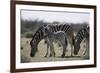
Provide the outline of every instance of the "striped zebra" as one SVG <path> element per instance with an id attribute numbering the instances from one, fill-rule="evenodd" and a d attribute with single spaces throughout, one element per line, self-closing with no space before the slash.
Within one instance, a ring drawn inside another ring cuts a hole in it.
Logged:
<path id="1" fill-rule="evenodd" d="M 59 31 L 53 32 L 51 28 L 47 25 L 46 26 L 45 25 L 43 30 L 46 36 L 47 40 L 46 39 L 47 43 L 47 47 L 48 47 L 48 44 L 50 47 L 50 56 L 54 57 L 55 55 L 54 47 L 53 43 L 55 40 L 59 41 L 63 48 L 63 50 L 62 57 L 66 57 L 65 56 L 66 49 L 68 44 L 67 45 L 68 41 L 67 43 L 67 37 L 64 31 Z M 49 48 L 47 48 L 47 52 L 46 55 L 47 57 L 48 51 Z"/>
<path id="2" fill-rule="evenodd" d="M 79 30 L 75 38 L 74 51 L 75 56 L 77 54 L 78 54 L 80 48 L 80 44 L 85 37 L 88 42 L 88 47 L 89 45 L 89 26 L 88 25 L 84 25 L 82 28 L 82 29 Z"/>
<path id="3" fill-rule="evenodd" d="M 71 24 L 66 23 L 68 24 L 64 24 L 56 25 L 58 24 L 54 25 L 50 25 L 48 26 L 52 29 L 50 30 L 54 32 L 60 31 L 64 31 L 66 33 L 68 44 L 69 45 L 71 46 L 71 56 L 73 56 L 73 51 L 74 53 L 73 49 L 74 51 L 74 36 L 73 29 L 71 25 Z"/>
<path id="4" fill-rule="evenodd" d="M 33 36 L 31 42 L 30 40 L 31 51 L 30 55 L 31 57 L 35 56 L 35 55 L 38 50 L 38 48 L 37 48 L 40 41 L 45 37 L 43 31 L 42 32 L 43 27 L 40 27 Z"/>
<path id="5" fill-rule="evenodd" d="M 72 27 L 68 24 L 62 24 L 60 25 L 48 25 L 50 28 L 52 32 L 63 31 L 64 31 L 67 36 L 68 34 L 67 38 L 69 39 L 67 39 L 71 46 L 71 50 L 73 47 L 73 40 L 74 40 L 73 36 L 74 38 L 73 33 Z M 43 26 L 41 26 L 37 31 L 32 38 L 32 40 L 30 42 L 31 47 L 31 51 L 30 56 L 33 57 L 37 51 L 37 46 L 39 42 L 43 39 L 47 40 L 45 39 L 46 37 L 43 31 Z"/>

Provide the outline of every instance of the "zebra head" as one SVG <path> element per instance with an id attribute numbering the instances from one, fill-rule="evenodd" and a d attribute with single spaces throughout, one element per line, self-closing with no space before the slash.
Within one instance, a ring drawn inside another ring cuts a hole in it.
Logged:
<path id="1" fill-rule="evenodd" d="M 43 24 L 43 30 L 44 36 L 48 36 L 46 35 L 50 34 L 51 31 L 49 30 L 51 30 L 49 26 L 50 25 L 45 24 L 44 26 Z"/>
<path id="2" fill-rule="evenodd" d="M 36 44 L 34 40 L 31 40 L 30 44 L 31 48 L 31 51 L 30 56 L 33 57 L 34 57 L 37 51 L 37 49 Z"/>

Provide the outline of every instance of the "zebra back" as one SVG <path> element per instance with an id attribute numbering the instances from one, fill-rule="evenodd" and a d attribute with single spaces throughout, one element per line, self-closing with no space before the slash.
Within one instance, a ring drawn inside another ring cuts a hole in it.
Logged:
<path id="1" fill-rule="evenodd" d="M 59 25 L 49 25 L 50 29 L 51 27 L 52 32 L 63 31 L 67 34 L 69 35 L 74 32 L 73 31 L 73 30 L 71 26 L 72 25 L 66 24 L 63 24 Z"/>

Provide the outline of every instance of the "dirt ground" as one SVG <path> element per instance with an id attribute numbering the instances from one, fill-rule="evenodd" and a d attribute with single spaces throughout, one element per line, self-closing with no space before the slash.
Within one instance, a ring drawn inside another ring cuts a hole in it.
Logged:
<path id="1" fill-rule="evenodd" d="M 81 47 L 77 56 L 71 56 L 71 49 L 70 45 L 68 45 L 66 53 L 66 57 L 64 58 L 62 58 L 60 57 L 62 53 L 62 47 L 59 47 L 57 43 L 53 43 L 54 45 L 55 53 L 56 53 L 55 57 L 44 57 L 47 51 L 47 46 L 44 42 L 44 40 L 41 40 L 41 41 L 38 46 L 38 51 L 35 56 L 36 57 L 30 57 L 30 50 L 31 52 L 30 44 L 29 44 L 31 39 L 29 38 L 21 38 L 21 61 L 22 63 L 31 62 L 41 62 L 56 61 L 67 61 L 72 60 L 70 61 L 75 60 L 81 60 L 90 59 L 86 57 L 89 56 L 87 52 L 87 56 L 84 56 L 85 51 L 86 53 L 87 46 L 86 39 L 83 40 L 81 44 Z M 50 55 L 50 52 L 49 53 Z"/>

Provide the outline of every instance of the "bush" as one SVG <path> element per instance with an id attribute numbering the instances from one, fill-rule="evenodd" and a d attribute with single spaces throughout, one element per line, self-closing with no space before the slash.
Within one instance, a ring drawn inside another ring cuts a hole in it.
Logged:
<path id="1" fill-rule="evenodd" d="M 26 33 L 25 37 L 28 38 L 32 38 L 33 37 L 33 33 Z"/>

